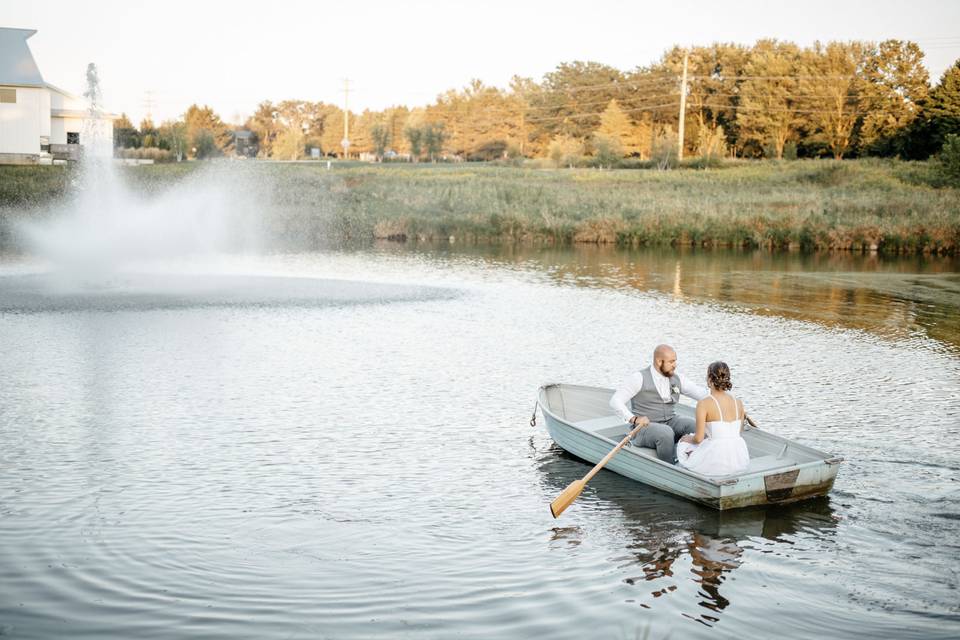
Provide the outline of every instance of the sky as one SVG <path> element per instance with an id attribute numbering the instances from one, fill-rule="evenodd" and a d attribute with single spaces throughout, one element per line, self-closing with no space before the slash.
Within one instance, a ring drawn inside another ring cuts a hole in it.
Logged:
<path id="1" fill-rule="evenodd" d="M 960 55 L 960 0 L 807 0 L 801 3 L 747 0 L 658 2 L 603 0 L 504 1 L 416 0 L 367 1 L 285 0 L 249 3 L 208 0 L 69 0 L 0 0 L 0 26 L 38 30 L 28 42 L 45 81 L 80 95 L 84 89 L 86 63 L 94 62 L 99 70 L 106 108 L 138 123 L 149 111 L 156 122 L 179 116 L 192 103 L 210 105 L 228 122 L 240 123 L 264 100 L 298 99 L 343 104 L 345 79 L 349 79 L 349 109 L 381 109 L 393 105 L 417 106 L 432 103 L 438 94 L 463 87 L 473 78 L 505 88 L 514 74 L 539 80 L 561 63 L 579 60 L 604 63 L 625 71 L 652 63 L 672 46 L 706 45 L 717 41 L 750 44 L 761 38 L 776 38 L 807 46 L 815 41 L 909 39 L 921 45 L 933 83 Z"/>

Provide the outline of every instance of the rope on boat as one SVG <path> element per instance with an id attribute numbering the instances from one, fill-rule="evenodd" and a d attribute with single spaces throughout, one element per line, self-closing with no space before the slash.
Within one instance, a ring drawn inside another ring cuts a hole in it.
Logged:
<path id="1" fill-rule="evenodd" d="M 530 426 L 532 427 L 536 427 L 537 418 L 537 414 L 536 413 L 539 406 L 539 400 L 537 400 L 530 421 Z"/>

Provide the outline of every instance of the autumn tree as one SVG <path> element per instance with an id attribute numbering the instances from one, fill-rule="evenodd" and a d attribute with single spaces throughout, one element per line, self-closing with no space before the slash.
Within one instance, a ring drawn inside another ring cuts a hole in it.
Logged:
<path id="1" fill-rule="evenodd" d="M 201 107 L 195 104 L 189 107 L 185 113 L 183 118 L 194 156 L 198 158 L 207 158 L 222 155 L 233 145 L 233 134 L 229 128 L 213 110 L 208 106 Z"/>
<path id="2" fill-rule="evenodd" d="M 506 147 L 507 141 L 518 137 L 519 123 L 516 112 L 517 104 L 508 93 L 495 87 L 486 86 L 480 80 L 473 80 L 460 91 L 451 90 L 439 96 L 436 103 L 426 109 L 430 121 L 444 124 L 447 146 L 451 152 L 462 157 L 475 157 L 480 149 L 487 149 L 493 146 Z"/>
<path id="3" fill-rule="evenodd" d="M 344 126 L 344 113 L 342 109 L 336 108 L 332 108 L 326 113 L 321 140 L 321 147 L 325 153 L 343 157 L 343 148 L 340 142 L 343 140 Z M 351 113 L 351 121 L 353 120 Z"/>
<path id="4" fill-rule="evenodd" d="M 409 151 L 404 133 L 405 128 L 411 111 L 405 106 L 387 108 L 383 115 L 383 120 L 388 128 L 390 141 L 389 146 L 398 153 L 405 153 Z"/>
<path id="5" fill-rule="evenodd" d="M 609 103 L 601 116 L 600 125 L 594 133 L 594 143 L 600 145 L 609 153 L 618 154 L 622 157 L 638 151 L 640 146 L 635 125 L 630 120 L 619 106 L 618 102 L 614 99 Z"/>
<path id="6" fill-rule="evenodd" d="M 570 135 L 564 134 L 558 134 L 551 142 L 548 148 L 548 156 L 554 163 L 558 167 L 567 166 L 572 169 L 583 154 L 584 150 L 583 144 L 580 139 Z"/>
<path id="7" fill-rule="evenodd" d="M 508 144 L 514 144 L 518 155 L 522 157 L 537 149 L 538 145 L 531 142 L 531 128 L 528 121 L 531 103 L 536 100 L 540 92 L 540 87 L 532 79 L 514 75 L 510 80 L 509 91 L 507 95 L 509 118 L 515 119 L 516 125 L 514 137 L 508 140 Z"/>
<path id="8" fill-rule="evenodd" d="M 624 74 L 614 67 L 594 62 L 561 63 L 555 70 L 544 75 L 540 90 L 533 97 L 527 122 L 534 127 L 534 136 L 551 139 L 558 135 L 569 135 L 585 141 L 599 125 L 602 112 L 611 99 L 620 98 L 623 88 Z"/>
<path id="9" fill-rule="evenodd" d="M 277 135 L 272 146 L 272 158 L 280 160 L 297 160 L 302 159 L 305 155 L 305 135 L 303 129 L 296 127 L 288 127 Z"/>

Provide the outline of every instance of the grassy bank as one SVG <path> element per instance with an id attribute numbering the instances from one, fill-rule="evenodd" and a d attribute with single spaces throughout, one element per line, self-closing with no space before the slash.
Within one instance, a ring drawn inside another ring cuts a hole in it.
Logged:
<path id="1" fill-rule="evenodd" d="M 875 250 L 888 253 L 957 253 L 960 249 L 960 190 L 931 187 L 933 168 L 925 163 L 864 160 L 850 161 L 743 162 L 706 170 L 552 170 L 473 165 L 336 165 L 329 171 L 321 164 L 234 163 L 262 192 L 268 215 L 264 217 L 265 228 L 278 240 L 309 246 L 319 240 L 384 238 L 399 241 L 450 241 L 472 243 L 613 243 L 623 245 L 669 245 L 797 248 L 812 250 Z M 34 205 L 69 192 L 69 171 L 59 167 L 0 167 L 0 200 L 8 216 L 23 215 Z M 193 163 L 124 168 L 125 177 L 139 190 L 158 191 L 205 167 Z"/>

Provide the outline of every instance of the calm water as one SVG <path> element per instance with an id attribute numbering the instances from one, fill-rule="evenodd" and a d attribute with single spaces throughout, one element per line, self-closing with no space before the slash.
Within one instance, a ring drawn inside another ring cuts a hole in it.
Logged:
<path id="1" fill-rule="evenodd" d="M 369 638 L 810 637 L 824 630 L 838 637 L 956 638 L 960 633 L 960 322 L 960 268 L 952 261 L 880 261 L 867 258 L 593 251 L 406 250 L 390 247 L 348 253 L 277 256 L 179 265 L 167 275 L 119 275 L 95 282 L 63 281 L 15 257 L 0 264 L 0 634 L 17 638 Z M 613 386 L 663 340 L 677 346 L 682 371 L 699 378 L 714 358 L 729 361 L 737 390 L 761 426 L 847 458 L 830 498 L 791 506 L 720 514 L 604 472 L 556 522 L 548 502 L 590 467 L 555 448 L 542 428 L 527 425 L 539 384 L 553 380 Z"/>

